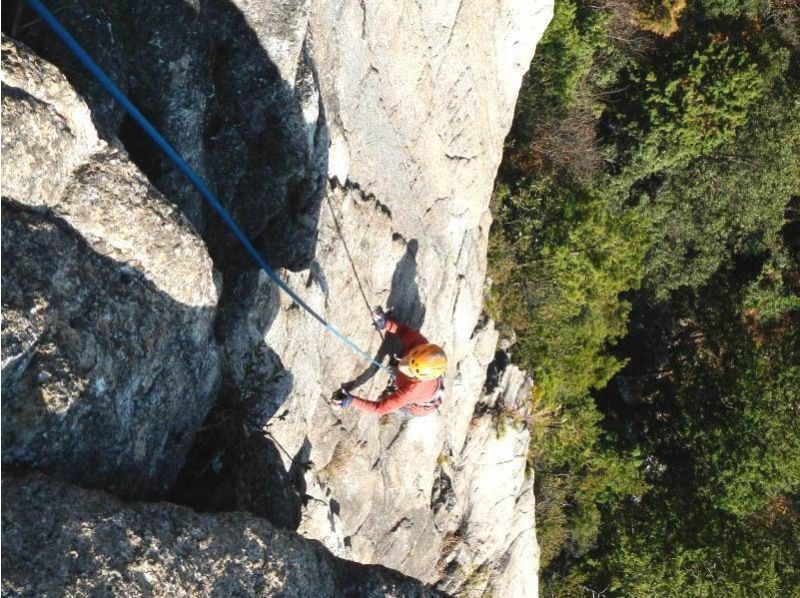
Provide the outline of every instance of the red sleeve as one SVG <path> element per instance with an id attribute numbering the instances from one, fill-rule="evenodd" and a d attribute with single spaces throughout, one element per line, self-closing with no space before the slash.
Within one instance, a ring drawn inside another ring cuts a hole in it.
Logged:
<path id="1" fill-rule="evenodd" d="M 382 415 L 396 411 L 408 404 L 414 398 L 407 392 L 397 391 L 379 401 L 369 401 L 354 396 L 351 405 L 361 411 L 378 415 Z"/>
<path id="2" fill-rule="evenodd" d="M 409 327 L 404 324 L 395 321 L 391 319 L 387 319 L 386 331 L 397 336 L 404 348 L 404 352 L 414 347 L 428 342 L 426 338 L 418 332 Z"/>

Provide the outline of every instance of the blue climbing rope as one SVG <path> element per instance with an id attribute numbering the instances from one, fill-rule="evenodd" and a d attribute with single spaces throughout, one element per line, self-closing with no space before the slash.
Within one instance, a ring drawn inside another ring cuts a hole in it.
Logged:
<path id="1" fill-rule="evenodd" d="M 218 214 L 259 266 L 292 300 L 306 311 L 355 354 L 391 375 L 390 370 L 358 347 L 355 343 L 329 323 L 294 292 L 274 271 L 266 262 L 218 199 L 186 162 L 171 146 L 94 61 L 40 0 L 26 0 L 31 7 L 53 31 L 114 99 L 137 123 L 192 183 L 212 208 Z"/>

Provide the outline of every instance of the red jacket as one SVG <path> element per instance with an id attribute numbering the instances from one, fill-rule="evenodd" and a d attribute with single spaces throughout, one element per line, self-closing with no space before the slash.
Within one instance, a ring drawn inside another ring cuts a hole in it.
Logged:
<path id="1" fill-rule="evenodd" d="M 362 411 L 381 415 L 399 410 L 403 408 L 415 415 L 425 415 L 436 410 L 437 405 L 426 405 L 435 395 L 441 383 L 439 379 L 424 381 L 409 377 L 398 370 L 396 377 L 396 391 L 378 401 L 370 401 L 354 396 L 351 405 Z M 401 323 L 388 319 L 385 330 L 390 333 L 395 334 L 403 345 L 403 350 L 400 356 L 402 358 L 413 348 L 428 342 L 426 338 L 418 332 Z"/>

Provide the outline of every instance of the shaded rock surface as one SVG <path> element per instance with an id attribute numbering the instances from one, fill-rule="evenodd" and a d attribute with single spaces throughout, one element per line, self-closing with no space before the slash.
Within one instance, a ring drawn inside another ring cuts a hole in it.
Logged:
<path id="1" fill-rule="evenodd" d="M 277 267 L 305 268 L 313 250 L 315 211 L 324 182 L 328 141 L 325 115 L 320 104 L 314 64 L 306 41 L 309 0 L 253 1 L 206 0 L 100 1 L 54 0 L 48 4 L 98 62 L 196 172 L 207 181 L 240 225 Z M 120 137 L 135 161 L 170 201 L 175 203 L 203 235 L 220 271 L 255 267 L 188 181 L 114 104 L 30 10 L 24 9 L 21 21 L 30 24 L 16 33 L 46 59 L 61 67 L 87 100 L 101 137 Z"/>
<path id="2" fill-rule="evenodd" d="M 210 259 L 204 245 L 183 216 L 171 206 L 121 152 L 98 139 L 86 106 L 56 69 L 13 42 L 3 40 L 3 138 L 2 287 L 2 428 L 3 464 L 34 466 L 83 484 L 101 486 L 127 496 L 162 496 L 172 485 L 200 424 L 213 403 L 219 379 L 219 354 L 212 335 L 218 292 Z"/>
<path id="3" fill-rule="evenodd" d="M 358 345 L 383 360 L 396 348 L 375 333 L 358 287 L 362 285 L 372 306 L 382 304 L 446 349 L 450 358 L 444 403 L 436 415 L 408 420 L 394 413 L 383 418 L 330 408 L 329 397 L 344 382 L 365 398 L 376 399 L 388 381 L 349 352 L 258 272 L 190 187 L 36 24 L 16 32 L 67 74 L 89 109 L 69 90 L 20 107 L 18 140 L 37 131 L 48 110 L 60 110 L 63 132 L 53 126 L 34 151 L 19 150 L 7 184 L 19 197 L 55 197 L 32 206 L 37 217 L 42 209 L 74 229 L 91 250 L 118 263 L 127 260 L 125 235 L 147 236 L 149 210 L 134 211 L 127 227 L 103 226 L 105 203 L 126 202 L 107 183 L 125 168 L 104 166 L 115 160 L 128 165 L 122 146 L 147 179 L 134 171 L 129 177 L 167 214 L 162 194 L 192 225 L 187 234 L 204 240 L 209 254 L 180 253 L 145 243 L 140 268 L 149 282 L 192 309 L 179 334 L 176 316 L 161 306 L 151 317 L 166 318 L 154 338 L 177 343 L 174 356 L 153 352 L 141 362 L 157 373 L 170 360 L 183 360 L 198 379 L 189 390 L 178 378 L 164 386 L 194 396 L 174 422 L 142 423 L 184 429 L 171 465 L 183 461 L 191 434 L 196 439 L 169 498 L 210 512 L 244 509 L 319 541 L 337 556 L 388 566 L 454 593 L 535 596 L 538 558 L 534 527 L 532 481 L 525 473 L 528 437 L 525 407 L 530 381 L 514 367 L 496 367 L 487 382 L 487 369 L 495 362 L 498 334 L 482 314 L 490 214 L 488 203 L 520 82 L 553 9 L 550 0 L 458 0 L 433 3 L 370 3 L 357 0 L 181 0 L 103 3 L 54 0 L 51 4 L 173 144 L 217 192 L 248 235 L 306 301 Z M 26 350 L 37 342 L 36 331 L 14 324 L 17 353 L 10 356 L 10 381 L 24 380 Z M 149 405 L 155 385 L 115 398 L 105 412 L 127 413 L 122 405 Z M 221 295 L 208 294 L 213 275 L 208 254 L 221 274 Z M 69 429 L 52 427 L 52 447 L 69 437 Z M 129 366 L 126 360 L 109 360 L 121 380 Z M 74 176 L 101 163 L 96 180 Z M 115 453 L 131 434 L 128 430 L 119 443 L 102 439 Z M 56 340 L 54 354 L 69 353 L 69 344 Z M 124 494 L 111 480 L 90 482 Z M 153 468 L 157 454 L 132 469 Z M 145 340 L 124 329 L 133 347 Z M 98 201 L 79 203 L 95 188 Z M 86 481 L 68 466 L 66 478 Z M 11 196 L 14 209 L 31 201 Z M 117 342 L 110 328 L 100 342 Z M 88 444 L 103 433 L 85 431 Z M 201 426 L 219 387 L 215 408 Z M 51 177 L 30 176 L 44 167 Z M 4 450 L 6 380 L 4 352 Z M 175 480 L 174 469 L 158 480 Z"/>
<path id="4" fill-rule="evenodd" d="M 111 596 L 204 596 L 369 597 L 432 597 L 442 595 L 415 580 L 380 566 L 367 566 L 334 557 L 320 544 L 288 531 L 277 529 L 264 520 L 245 513 L 206 515 L 166 503 L 124 503 L 104 493 L 80 489 L 36 474 L 5 475 L 3 480 L 2 501 L 3 546 L 2 558 L 4 595 L 25 596 Z"/>

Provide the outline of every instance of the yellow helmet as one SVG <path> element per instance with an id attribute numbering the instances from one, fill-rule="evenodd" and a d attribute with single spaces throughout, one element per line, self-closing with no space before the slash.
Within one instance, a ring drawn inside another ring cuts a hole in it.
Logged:
<path id="1" fill-rule="evenodd" d="M 440 377 L 445 374 L 447 366 L 447 358 L 442 348 L 437 345 L 430 343 L 426 343 L 413 348 L 408 354 L 401 359 L 398 368 L 405 374 L 420 380 L 432 380 Z"/>

